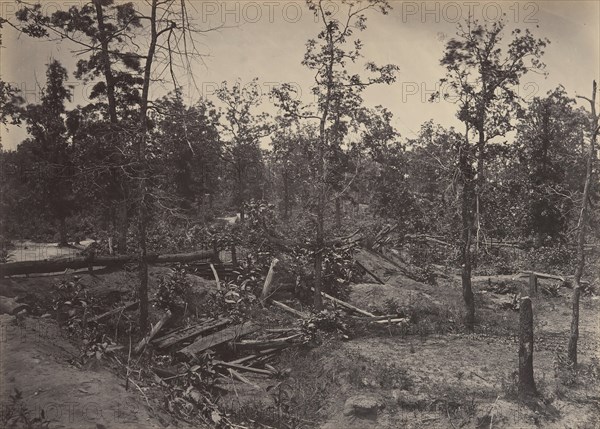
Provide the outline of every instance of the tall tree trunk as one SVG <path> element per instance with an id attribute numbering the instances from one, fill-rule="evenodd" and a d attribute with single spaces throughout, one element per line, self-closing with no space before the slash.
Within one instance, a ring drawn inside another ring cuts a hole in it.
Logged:
<path id="1" fill-rule="evenodd" d="M 327 29 L 328 48 L 327 74 L 327 85 L 326 92 L 319 124 L 319 135 L 317 153 L 317 201 L 315 249 L 315 278 L 314 305 L 317 310 L 322 309 L 322 279 L 325 223 L 326 197 L 325 193 L 327 188 L 325 166 L 325 161 L 326 149 L 328 145 L 326 127 L 332 100 L 333 80 L 333 67 L 335 58 L 334 45 L 332 37 L 331 30 Z M 325 16 L 320 3 L 322 18 L 325 22 Z"/>
<path id="2" fill-rule="evenodd" d="M 335 200 L 335 216 L 336 228 L 341 228 L 342 224 L 342 218 L 341 201 L 340 197 L 336 197 Z"/>
<path id="3" fill-rule="evenodd" d="M 104 12 L 101 0 L 94 0 L 93 3 L 95 7 L 96 15 L 96 19 L 98 26 L 98 37 L 101 47 L 102 69 L 106 85 L 106 92 L 108 104 L 108 112 L 111 125 L 115 128 L 118 123 L 117 110 L 117 105 L 115 93 L 115 82 L 111 64 L 109 48 L 110 37 L 106 32 L 106 27 L 104 21 Z M 128 222 L 126 202 L 125 197 L 117 202 L 117 252 L 123 254 L 127 254 L 127 238 Z M 124 176 L 121 174 L 117 174 L 117 181 L 124 181 Z M 120 158 L 117 153 L 116 158 Z"/>
<path id="4" fill-rule="evenodd" d="M 117 252 L 120 254 L 127 254 L 127 243 L 128 223 L 127 202 L 124 198 L 118 202 L 118 206 L 116 210 L 117 238 Z"/>
<path id="5" fill-rule="evenodd" d="M 315 258 L 314 262 L 315 278 L 315 283 L 314 287 L 315 291 L 314 298 L 314 307 L 318 310 L 322 309 L 323 305 L 321 291 L 322 293 L 322 280 L 324 236 L 324 199 L 322 195 L 319 195 L 317 219 L 317 227 L 315 249 Z"/>
<path id="6" fill-rule="evenodd" d="M 67 232 L 66 223 L 66 219 L 64 215 L 61 215 L 59 221 L 59 247 L 63 247 L 68 246 Z"/>
<path id="7" fill-rule="evenodd" d="M 481 216 L 482 210 L 480 197 L 482 193 L 485 180 L 484 177 L 485 151 L 485 132 L 482 125 L 478 130 L 477 155 L 477 175 L 475 187 L 475 197 L 476 212 L 474 217 L 474 221 L 476 229 L 476 245 L 475 262 L 476 264 L 479 253 L 481 222 Z M 484 116 L 482 116 L 481 122 L 483 125 Z"/>
<path id="8" fill-rule="evenodd" d="M 574 285 L 572 299 L 572 316 L 569 343 L 568 344 L 568 357 L 571 362 L 577 364 L 577 346 L 579 335 L 579 315 L 580 311 L 579 304 L 581 292 L 581 280 L 585 265 L 585 254 L 584 249 L 585 245 L 586 229 L 588 217 L 588 200 L 591 194 L 591 190 L 594 162 L 596 155 L 595 147 L 597 135 L 599 131 L 598 122 L 598 116 L 596 110 L 596 104 L 597 84 L 594 80 L 593 85 L 592 99 L 586 99 L 590 102 L 592 115 L 591 134 L 591 140 L 586 165 L 586 175 L 578 224 L 577 263 L 574 278 Z"/>
<path id="9" fill-rule="evenodd" d="M 114 81 L 109 54 L 109 39 L 106 34 L 104 20 L 103 9 L 101 0 L 93 0 L 95 7 L 99 33 L 98 34 L 101 47 L 103 66 L 103 71 L 106 83 L 109 116 L 112 124 L 117 124 L 116 103 L 114 85 Z"/>
<path id="10" fill-rule="evenodd" d="M 475 194 L 475 187 L 473 173 L 470 163 L 469 151 L 470 147 L 467 138 L 465 144 L 460 152 L 459 159 L 461 172 L 463 177 L 462 206 L 461 212 L 462 216 L 462 231 L 461 248 L 462 270 L 461 274 L 463 295 L 466 309 L 465 316 L 465 326 L 468 331 L 473 331 L 475 320 L 475 309 L 471 278 L 472 264 L 472 254 L 471 250 L 473 222 L 474 222 L 473 209 Z"/>
<path id="11" fill-rule="evenodd" d="M 286 169 L 284 168 L 283 178 L 284 192 L 283 206 L 284 210 L 283 216 L 284 220 L 289 218 L 289 175 Z"/>
<path id="12" fill-rule="evenodd" d="M 146 193 L 144 188 L 145 186 L 145 178 L 142 178 L 140 186 L 140 196 L 143 200 L 140 202 L 138 226 L 139 232 L 139 252 L 140 256 L 139 277 L 140 283 L 139 287 L 140 311 L 140 328 L 143 332 L 147 326 L 148 322 L 148 273 L 147 250 L 147 244 L 146 240 L 147 230 L 147 211 L 145 197 Z M 144 170 L 141 174 L 145 174 Z"/>
<path id="13" fill-rule="evenodd" d="M 148 323 L 148 272 L 147 249 L 147 226 L 148 218 L 146 195 L 147 165 L 145 157 L 146 145 L 146 140 L 148 129 L 148 120 L 147 115 L 149 92 L 151 78 L 152 64 L 155 54 L 158 35 L 157 30 L 157 14 L 158 0 L 152 0 L 150 21 L 151 33 L 150 41 L 144 71 L 144 77 L 140 107 L 140 134 L 138 138 L 137 157 L 138 174 L 140 175 L 139 179 L 138 196 L 138 216 L 139 250 L 140 260 L 139 275 L 140 283 L 139 287 L 140 311 L 140 329 L 144 332 Z"/>

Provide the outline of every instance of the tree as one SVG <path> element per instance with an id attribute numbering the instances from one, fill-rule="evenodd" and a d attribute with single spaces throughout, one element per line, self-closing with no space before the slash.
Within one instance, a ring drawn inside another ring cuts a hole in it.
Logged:
<path id="1" fill-rule="evenodd" d="M 157 186 L 162 189 L 163 201 L 170 200 L 169 208 L 190 211 L 198 202 L 202 203 L 206 194 L 216 195 L 219 185 L 218 181 L 221 163 L 220 158 L 222 154 L 218 130 L 218 115 L 213 105 L 205 101 L 200 101 L 189 108 L 183 102 L 181 89 L 177 90 L 152 104 L 153 113 L 152 118 L 155 126 L 152 132 L 158 151 L 153 169 L 161 179 Z"/>
<path id="2" fill-rule="evenodd" d="M 234 203 L 238 210 L 242 222 L 245 218 L 244 204 L 252 198 L 257 198 L 260 190 L 260 182 L 259 177 L 262 170 L 262 153 L 259 145 L 261 140 L 271 134 L 273 126 L 268 123 L 268 115 L 264 113 L 255 113 L 255 109 L 260 105 L 262 95 L 256 79 L 254 79 L 251 84 L 244 86 L 238 81 L 230 89 L 225 81 L 216 93 L 217 97 L 225 106 L 220 126 L 222 130 L 222 135 L 225 140 L 223 147 L 224 154 L 223 159 L 231 167 L 232 180 L 234 184 Z"/>
<path id="3" fill-rule="evenodd" d="M 574 284 L 572 300 L 572 316 L 570 336 L 568 346 L 568 356 L 570 361 L 575 364 L 577 363 L 577 346 L 579 335 L 579 302 L 581 291 L 581 279 L 585 265 L 585 253 L 584 249 L 586 240 L 586 232 L 589 216 L 589 200 L 591 195 L 593 183 L 594 166 L 597 155 L 596 152 L 596 142 L 599 131 L 600 133 L 599 118 L 596 108 L 597 92 L 597 84 L 594 80 L 591 99 L 583 96 L 578 96 L 590 103 L 591 111 L 589 125 L 590 144 L 586 162 L 586 172 L 583 191 L 581 197 L 581 206 L 577 228 L 577 263 L 574 275 Z"/>
<path id="4" fill-rule="evenodd" d="M 34 38 L 54 38 L 74 44 L 78 55 L 89 54 L 87 58 L 78 60 L 75 76 L 85 82 L 96 81 L 90 94 L 92 100 L 100 99 L 105 101 L 92 106 L 105 114 L 103 118 L 97 118 L 105 125 L 96 128 L 94 136 L 97 140 L 87 139 L 86 144 L 97 144 L 109 150 L 107 156 L 97 160 L 93 166 L 86 166 L 95 176 L 102 167 L 110 180 L 106 182 L 107 190 L 105 194 L 113 203 L 118 214 L 118 251 L 125 254 L 128 222 L 127 210 L 128 186 L 122 167 L 129 162 L 124 156 L 126 136 L 119 124 L 120 120 L 131 119 L 131 109 L 139 104 L 139 88 L 142 82 L 139 76 L 141 56 L 127 49 L 127 42 L 133 40 L 133 32 L 141 26 L 141 17 L 136 13 L 133 3 L 114 4 L 114 0 L 92 0 L 79 6 L 73 5 L 67 11 L 59 10 L 49 15 L 45 15 L 41 4 L 22 4 L 16 15 L 20 24 L 19 29 Z M 110 145 L 103 144 L 110 139 Z M 97 80 L 100 75 L 104 80 Z"/>
<path id="5" fill-rule="evenodd" d="M 457 117 L 465 126 L 464 143 L 458 146 L 458 162 L 462 178 L 462 206 L 461 210 L 462 224 L 461 255 L 463 296 L 466 308 L 465 324 L 468 330 L 472 330 L 475 322 L 475 309 L 471 281 L 473 258 L 471 247 L 474 233 L 478 244 L 481 224 L 480 196 L 484 191 L 485 162 L 488 155 L 488 144 L 493 138 L 505 135 L 513 126 L 511 120 L 519 109 L 519 98 L 515 91 L 522 76 L 531 71 L 540 71 L 545 66 L 540 60 L 549 41 L 534 38 L 528 29 L 524 33 L 518 29 L 512 30 L 512 39 L 504 48 L 501 42 L 505 23 L 501 21 L 483 25 L 469 18 L 465 25 L 459 25 L 457 36 L 448 42 L 441 63 L 447 71 L 441 82 L 445 90 L 434 95 L 433 99 L 441 97 L 448 99 L 453 96 L 458 107 Z M 469 141 L 473 133 L 476 139 L 474 144 Z"/>
<path id="6" fill-rule="evenodd" d="M 40 210 L 47 208 L 54 220 L 58 221 L 59 245 L 67 245 L 66 218 L 69 214 L 73 205 L 72 190 L 72 178 L 73 168 L 67 136 L 67 129 L 65 125 L 65 101 L 71 100 L 71 91 L 64 86 L 68 77 L 66 69 L 56 59 L 47 65 L 47 81 L 41 97 L 41 105 L 28 105 L 25 114 L 27 129 L 31 137 L 22 143 L 19 149 L 30 154 L 30 161 L 35 165 L 34 174 L 29 175 L 30 193 L 36 198 Z"/>
<path id="7" fill-rule="evenodd" d="M 19 90 L 16 88 L 0 79 L 0 105 L 3 107 L 0 111 L 0 125 L 16 125 L 20 124 L 22 119 L 24 99 L 19 94 Z"/>
<path id="8" fill-rule="evenodd" d="M 543 98 L 537 97 L 532 100 L 517 127 L 517 153 L 520 167 L 523 171 L 525 181 L 524 196 L 528 201 L 527 220 L 523 226 L 525 232 L 534 234 L 536 246 L 542 246 L 546 241 L 557 243 L 565 240 L 569 221 L 569 214 L 574 202 L 570 196 L 576 193 L 585 173 L 581 167 L 582 154 L 578 153 L 586 120 L 584 113 L 573 107 L 575 100 L 568 97 L 563 87 L 558 87 Z"/>
<path id="9" fill-rule="evenodd" d="M 315 83 L 311 91 L 317 100 L 314 105 L 302 106 L 300 101 L 292 97 L 292 86 L 284 85 L 275 91 L 278 106 L 287 118 L 293 121 L 312 120 L 318 124 L 318 131 L 314 143 L 315 162 L 309 166 L 313 191 L 307 215 L 312 221 L 314 228 L 312 247 L 314 258 L 314 305 L 319 310 L 322 306 L 321 290 L 323 273 L 323 252 L 328 244 L 326 215 L 331 202 L 341 197 L 348 186 L 338 186 L 336 191 L 332 186 L 335 165 L 331 163 L 354 125 L 363 104 L 361 93 L 368 87 L 375 84 L 389 84 L 394 82 L 398 67 L 394 65 L 378 66 L 372 62 L 367 62 L 365 68 L 369 75 L 366 79 L 358 74 L 351 74 L 351 66 L 361 57 L 362 41 L 353 38 L 355 31 L 364 31 L 366 27 L 366 12 L 377 11 L 387 15 L 390 5 L 384 0 L 371 0 L 367 2 L 345 1 L 346 13 L 339 19 L 326 9 L 322 0 L 307 0 L 307 5 L 319 21 L 321 29 L 316 39 L 309 39 L 302 64 L 315 74 Z"/>

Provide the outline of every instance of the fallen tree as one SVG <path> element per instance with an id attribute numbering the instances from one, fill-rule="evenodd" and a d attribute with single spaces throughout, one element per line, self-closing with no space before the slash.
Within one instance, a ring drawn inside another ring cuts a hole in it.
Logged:
<path id="1" fill-rule="evenodd" d="M 38 261 L 27 261 L 7 263 L 0 264 L 0 275 L 5 276 L 25 274 L 46 273 L 58 272 L 70 269 L 76 269 L 87 268 L 95 266 L 117 266 L 138 261 L 139 255 L 96 256 L 91 255 L 86 257 L 78 257 L 67 259 L 46 260 Z M 214 259 L 216 255 L 213 250 L 204 250 L 195 252 L 175 254 L 151 255 L 147 255 L 146 260 L 150 263 L 172 263 L 176 262 L 183 263 Z"/>

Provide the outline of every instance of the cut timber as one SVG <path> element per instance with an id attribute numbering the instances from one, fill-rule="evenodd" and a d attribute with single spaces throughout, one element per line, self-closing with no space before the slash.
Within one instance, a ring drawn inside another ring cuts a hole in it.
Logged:
<path id="1" fill-rule="evenodd" d="M 289 345 L 291 341 L 297 338 L 301 338 L 301 334 L 295 334 L 287 337 L 269 340 L 244 340 L 240 342 L 236 342 L 235 345 L 238 349 L 240 347 L 251 348 L 268 348 L 279 347 L 285 345 Z"/>
<path id="2" fill-rule="evenodd" d="M 381 284 L 385 284 L 382 280 L 377 277 L 374 273 L 369 270 L 361 263 L 357 261 L 356 262 L 359 267 L 360 267 L 372 277 L 379 283 Z"/>
<path id="3" fill-rule="evenodd" d="M 364 316 L 350 315 L 350 317 L 360 320 L 366 320 L 370 322 L 376 321 L 379 320 L 384 320 L 400 318 L 400 316 L 396 314 L 395 315 L 391 315 L 375 316 L 374 317 L 368 316 L 365 318 Z"/>
<path id="4" fill-rule="evenodd" d="M 49 273 L 63 271 L 67 269 L 75 269 L 88 268 L 91 266 L 116 266 L 121 265 L 139 260 L 139 255 L 118 255 L 116 256 L 99 256 L 77 257 L 67 259 L 36 261 L 25 261 L 0 264 L 0 275 L 5 276 L 22 274 L 45 273 Z M 149 263 L 156 263 L 191 262 L 213 258 L 215 254 L 212 250 L 204 250 L 196 252 L 176 254 L 154 255 L 148 255 L 147 259 Z"/>
<path id="5" fill-rule="evenodd" d="M 145 346 L 153 339 L 162 328 L 166 322 L 170 319 L 171 315 L 171 311 L 167 311 L 167 313 L 154 325 L 149 334 L 145 337 L 135 346 L 134 351 L 136 354 L 140 353 Z"/>
<path id="6" fill-rule="evenodd" d="M 274 278 L 275 272 L 275 268 L 278 262 L 278 258 L 274 258 L 271 263 L 269 270 L 264 283 L 261 295 L 261 302 L 265 303 L 265 301 L 271 294 L 272 286 Z"/>
<path id="7" fill-rule="evenodd" d="M 227 328 L 223 330 L 197 340 L 188 346 L 177 352 L 188 356 L 192 356 L 210 348 L 230 341 L 258 330 L 258 326 L 251 323 L 246 323 Z"/>
<path id="8" fill-rule="evenodd" d="M 408 323 L 410 319 L 406 318 L 395 318 L 393 319 L 386 319 L 378 320 L 374 321 L 374 323 L 381 324 L 392 323 L 399 324 L 404 323 Z"/>
<path id="9" fill-rule="evenodd" d="M 255 353 L 233 361 L 228 362 L 234 364 L 241 364 L 245 362 L 249 361 L 263 357 L 280 350 L 283 349 L 280 347 L 276 347 L 278 348 L 272 348 L 265 350 L 260 351 Z"/>
<path id="10" fill-rule="evenodd" d="M 129 303 L 124 306 L 119 307 L 104 313 L 89 320 L 89 322 L 95 322 L 97 323 L 110 317 L 116 314 L 133 309 L 139 305 L 139 301 L 134 301 L 136 302 Z"/>
<path id="11" fill-rule="evenodd" d="M 284 333 L 294 331 L 299 331 L 302 329 L 298 327 L 289 327 L 287 328 L 275 328 L 265 329 L 264 331 L 268 333 Z"/>
<path id="12" fill-rule="evenodd" d="M 24 309 L 25 309 L 29 306 L 23 303 L 18 303 L 15 298 L 11 298 L 3 296 L 0 296 L 0 314 L 6 314 L 13 315 Z"/>
<path id="13" fill-rule="evenodd" d="M 206 333 L 214 329 L 220 328 L 230 323 L 230 319 L 226 318 L 211 320 L 204 321 L 198 325 L 182 328 L 154 340 L 153 343 L 159 349 L 171 347 L 181 342 L 193 339 L 201 334 Z"/>
<path id="14" fill-rule="evenodd" d="M 295 315 L 300 317 L 301 318 L 308 318 L 309 316 L 305 313 L 298 310 L 296 310 L 288 306 L 287 305 L 275 300 L 270 301 L 278 307 Z"/>
<path id="15" fill-rule="evenodd" d="M 343 301 L 327 294 L 325 292 L 321 292 L 322 296 L 346 308 L 366 316 L 374 318 L 378 317 L 373 314 L 367 311 L 361 309 Z M 313 287 L 310 289 L 314 291 Z"/>
<path id="16" fill-rule="evenodd" d="M 256 373 L 259 374 L 271 376 L 273 373 L 272 371 L 245 366 L 239 364 L 231 363 L 220 361 L 214 361 L 215 365 L 231 369 Z"/>
<path id="17" fill-rule="evenodd" d="M 244 377 L 236 371 L 234 369 L 228 368 L 228 370 L 232 377 L 255 388 L 260 390 L 260 386 L 256 384 L 251 382 L 251 381 Z"/>

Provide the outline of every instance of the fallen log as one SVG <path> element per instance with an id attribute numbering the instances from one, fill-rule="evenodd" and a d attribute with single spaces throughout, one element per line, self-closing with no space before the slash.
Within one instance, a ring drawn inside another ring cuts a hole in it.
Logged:
<path id="1" fill-rule="evenodd" d="M 270 301 L 278 307 L 297 316 L 301 318 L 307 318 L 310 316 L 309 315 L 303 312 L 294 309 L 281 302 L 274 300 Z"/>
<path id="2" fill-rule="evenodd" d="M 234 364 L 241 364 L 245 362 L 260 358 L 268 355 L 277 351 L 282 350 L 281 346 L 276 348 L 273 348 L 260 351 L 259 351 L 255 353 L 233 361 L 228 362 Z"/>
<path id="3" fill-rule="evenodd" d="M 174 331 L 153 340 L 153 345 L 160 349 L 171 347 L 184 341 L 193 339 L 198 336 L 214 329 L 220 328 L 230 323 L 230 319 L 226 318 L 214 320 L 207 320 L 197 325 L 178 329 L 179 330 Z"/>
<path id="4" fill-rule="evenodd" d="M 123 311 L 127 311 L 133 309 L 139 305 L 139 301 L 134 301 L 136 302 L 129 303 L 124 306 L 119 307 L 104 313 L 89 320 L 89 322 L 93 322 L 97 323 L 110 317 Z"/>
<path id="5" fill-rule="evenodd" d="M 194 355 L 210 348 L 230 341 L 256 331 L 260 328 L 252 323 L 246 323 L 226 328 L 223 330 L 197 340 L 188 346 L 181 349 L 177 352 L 190 357 Z"/>
<path id="6" fill-rule="evenodd" d="M 289 327 L 287 328 L 275 328 L 265 329 L 264 331 L 268 333 L 284 333 L 292 331 L 298 331 L 302 329 L 298 327 Z"/>
<path id="7" fill-rule="evenodd" d="M 166 314 L 153 326 L 149 334 L 141 340 L 137 344 L 134 349 L 134 353 L 136 354 L 140 353 L 145 346 L 151 341 L 162 328 L 166 322 L 171 318 L 171 312 L 167 310 Z"/>
<path id="8" fill-rule="evenodd" d="M 75 257 L 67 259 L 46 260 L 38 261 L 26 261 L 6 263 L 0 264 L 0 276 L 6 276 L 22 274 L 45 273 L 59 272 L 68 269 L 77 269 L 88 268 L 92 266 L 116 266 L 138 261 L 139 255 L 96 256 L 91 255 L 86 257 Z M 169 263 L 178 262 L 182 263 L 214 258 L 216 254 L 211 250 L 203 250 L 197 252 L 174 254 L 168 254 L 160 255 L 156 254 L 147 256 L 148 263 Z"/>
<path id="9" fill-rule="evenodd" d="M 377 316 L 367 311 L 363 310 L 348 303 L 339 299 L 329 295 L 324 292 L 321 292 L 322 296 L 346 308 L 361 314 L 369 317 L 376 318 Z M 313 287 L 310 289 L 314 291 Z"/>
<path id="10" fill-rule="evenodd" d="M 397 323 L 395 324 L 404 323 L 408 323 L 410 319 L 406 318 L 395 318 L 393 319 L 385 319 L 373 321 L 373 323 L 381 324 L 392 323 Z"/>
<path id="11" fill-rule="evenodd" d="M 368 316 L 366 317 L 362 316 L 350 315 L 350 317 L 360 320 L 366 320 L 370 322 L 376 321 L 379 320 L 384 320 L 400 318 L 400 316 L 396 314 L 394 315 L 373 316 Z"/>
<path id="12" fill-rule="evenodd" d="M 7 314 L 12 315 L 16 314 L 20 311 L 27 308 L 29 305 L 22 303 L 18 303 L 15 298 L 11 298 L 3 296 L 0 296 L 0 314 Z"/>
<path id="13" fill-rule="evenodd" d="M 244 377 L 236 371 L 230 368 L 228 368 L 228 370 L 232 377 L 255 388 L 260 390 L 260 386 L 252 382 L 251 381 Z"/>
<path id="14" fill-rule="evenodd" d="M 270 348 L 278 347 L 284 345 L 289 345 L 291 340 L 301 337 L 301 334 L 294 334 L 288 337 L 266 340 L 245 340 L 238 342 L 234 343 L 235 347 L 259 348 L 263 347 Z"/>
<path id="15" fill-rule="evenodd" d="M 273 372 L 272 371 L 256 368 L 228 362 L 220 361 L 214 361 L 214 365 L 230 369 L 244 371 L 251 372 L 264 375 L 272 376 Z"/>

